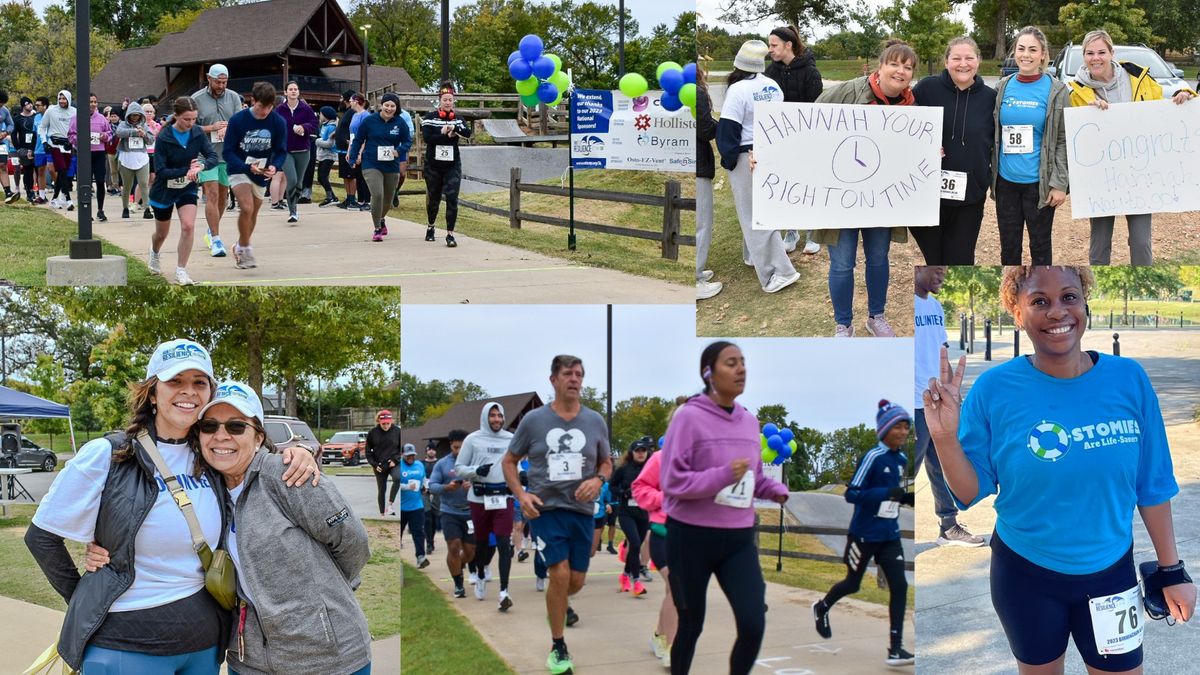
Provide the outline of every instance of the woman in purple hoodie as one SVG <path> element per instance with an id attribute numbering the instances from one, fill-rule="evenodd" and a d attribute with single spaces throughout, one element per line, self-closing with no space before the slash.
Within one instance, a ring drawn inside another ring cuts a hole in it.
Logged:
<path id="1" fill-rule="evenodd" d="M 113 138 L 113 130 L 107 118 L 99 112 L 97 96 L 93 93 L 89 96 L 90 114 L 90 135 L 79 134 L 77 128 L 77 118 L 72 117 L 69 123 L 68 140 L 81 152 L 85 144 L 79 141 L 86 141 L 91 153 L 91 177 L 96 187 L 94 195 L 97 203 L 97 221 L 106 222 L 107 218 L 104 212 L 104 204 L 106 191 L 105 184 L 107 173 L 107 160 L 105 146 Z M 79 181 L 81 187 L 87 180 L 87 176 Z"/>
<path id="2" fill-rule="evenodd" d="M 289 211 L 288 223 L 298 223 L 297 201 L 303 188 L 300 178 L 304 176 L 311 156 L 310 137 L 316 136 L 319 127 L 316 115 L 308 104 L 300 99 L 300 89 L 295 81 L 288 83 L 285 90 L 286 97 L 284 104 L 276 107 L 274 111 L 284 119 L 288 131 L 286 144 L 288 155 L 283 168 L 286 184 L 282 191 Z M 280 195 L 273 189 L 273 202 L 280 202 Z"/>
<path id="3" fill-rule="evenodd" d="M 701 356 L 700 373 L 706 389 L 688 400 L 676 413 L 666 433 L 660 477 L 667 519 L 667 549 L 671 590 L 679 617 L 678 630 L 671 651 L 672 673 L 688 673 L 703 625 L 707 588 L 711 576 L 715 574 L 733 610 L 738 635 L 730 658 L 730 675 L 744 675 L 752 670 L 765 632 L 765 588 L 754 538 L 754 498 L 784 502 L 788 499 L 788 487 L 762 474 L 759 420 L 734 399 L 744 392 L 746 372 L 744 355 L 735 344 L 719 340 L 706 347 Z"/>

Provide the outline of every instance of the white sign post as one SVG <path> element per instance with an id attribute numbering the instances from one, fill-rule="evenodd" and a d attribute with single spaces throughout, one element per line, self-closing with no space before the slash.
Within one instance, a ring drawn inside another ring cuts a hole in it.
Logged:
<path id="1" fill-rule="evenodd" d="M 836 229 L 854 227 L 937 226 L 942 188 L 940 149 L 943 114 L 941 108 L 765 102 L 755 104 L 754 142 L 753 205 L 754 229 Z"/>
<path id="2" fill-rule="evenodd" d="M 1092 106 L 1065 109 L 1065 119 L 1071 191 L 1072 218 L 1080 218 L 1161 212 L 1200 211 L 1200 101 L 1179 105 L 1165 100 L 1110 105 L 1104 112 Z"/>

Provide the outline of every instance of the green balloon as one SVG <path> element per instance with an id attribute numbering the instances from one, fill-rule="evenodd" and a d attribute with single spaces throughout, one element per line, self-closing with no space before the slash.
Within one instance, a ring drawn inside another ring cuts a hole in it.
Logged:
<path id="1" fill-rule="evenodd" d="M 778 456 L 778 452 L 772 449 L 768 448 L 763 450 L 761 456 L 764 464 L 769 464 L 773 462 Z"/>
<path id="2" fill-rule="evenodd" d="M 570 78 L 564 71 L 557 71 L 548 81 L 556 85 L 560 92 L 567 91 L 570 87 L 571 83 Z"/>
<path id="3" fill-rule="evenodd" d="M 523 96 L 531 96 L 535 94 L 540 83 L 536 77 L 531 77 L 528 79 L 516 82 L 516 91 Z"/>
<path id="4" fill-rule="evenodd" d="M 628 73 L 619 80 L 619 90 L 625 95 L 631 98 L 636 98 L 645 94 L 649 90 L 649 85 L 645 77 L 636 73 Z"/>
<path id="5" fill-rule="evenodd" d="M 672 61 L 668 61 L 659 65 L 656 71 L 656 79 L 660 80 L 664 72 L 668 70 L 682 70 L 682 66 L 677 63 Z"/>
<path id="6" fill-rule="evenodd" d="M 535 93 L 534 95 L 521 95 L 520 100 L 528 107 L 535 108 L 539 105 L 540 101 Z"/>
<path id="7" fill-rule="evenodd" d="M 697 89 L 696 85 L 688 83 L 683 85 L 680 89 L 678 95 L 679 100 L 686 106 L 690 108 L 694 107 L 696 103 Z"/>
<path id="8" fill-rule="evenodd" d="M 555 67 L 554 74 L 561 72 L 562 65 L 562 61 L 560 57 L 554 54 L 542 54 L 547 58 L 548 58 L 553 62 Z"/>
<path id="9" fill-rule="evenodd" d="M 550 103 L 546 105 L 550 108 L 556 107 L 561 103 L 563 96 L 563 91 L 560 89 L 558 94 L 555 99 Z"/>

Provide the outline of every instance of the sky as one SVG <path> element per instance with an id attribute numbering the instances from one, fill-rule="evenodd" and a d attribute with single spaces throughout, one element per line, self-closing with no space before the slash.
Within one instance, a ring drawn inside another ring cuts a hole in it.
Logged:
<path id="1" fill-rule="evenodd" d="M 426 381 L 460 379 L 480 384 L 491 396 L 537 391 L 544 401 L 552 397 L 548 365 L 555 354 L 570 353 L 583 359 L 586 371 L 584 385 L 603 390 L 606 385 L 606 308 L 602 305 L 407 305 L 402 310 L 402 369 Z M 879 399 L 886 398 L 911 410 L 913 395 L 912 339 L 858 340 L 758 338 L 733 340 L 741 347 L 747 359 L 747 389 L 739 401 L 752 411 L 765 404 L 784 404 L 792 420 L 825 432 L 862 423 L 873 425 Z M 619 305 L 613 307 L 613 403 L 638 395 L 655 395 L 668 398 L 700 391 L 699 355 L 711 339 L 694 337 L 694 305 Z"/>
<path id="2" fill-rule="evenodd" d="M 729 4 L 729 0 L 695 0 L 696 9 L 699 15 L 699 21 L 704 24 L 720 26 L 735 34 L 743 31 L 760 33 L 765 36 L 774 28 L 781 23 L 774 20 L 765 21 L 757 25 L 736 25 L 723 23 L 717 20 L 723 12 L 720 8 Z M 970 18 L 970 4 L 964 4 L 954 8 L 951 15 L 970 29 L 972 24 Z M 817 40 L 837 30 L 835 26 L 827 26 L 815 29 Z M 891 0 L 866 0 L 867 4 L 876 9 L 891 4 Z M 855 4 L 852 0 L 847 4 Z"/>

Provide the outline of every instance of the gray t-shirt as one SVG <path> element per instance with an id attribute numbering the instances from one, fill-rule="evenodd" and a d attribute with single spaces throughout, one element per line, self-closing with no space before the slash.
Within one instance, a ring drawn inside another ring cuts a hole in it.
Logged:
<path id="1" fill-rule="evenodd" d="M 215 99 L 207 87 L 191 95 L 197 106 L 197 124 L 201 126 L 208 126 L 220 121 L 228 121 L 238 112 L 242 109 L 242 97 L 228 88 L 220 99 Z M 210 141 L 220 162 L 223 163 L 223 142 L 215 141 L 213 135 L 209 133 Z"/>
<path id="2" fill-rule="evenodd" d="M 519 457 L 529 457 L 528 491 L 538 496 L 543 502 L 542 510 L 564 509 L 591 516 L 594 510 L 593 503 L 576 501 L 574 494 L 581 482 L 595 475 L 597 457 L 607 457 L 609 452 L 608 430 L 603 417 L 586 406 L 570 421 L 563 420 L 548 404 L 528 413 L 523 417 L 509 446 L 509 452 Z M 580 478 L 551 480 L 551 475 L 573 474 L 576 470 Z"/>

